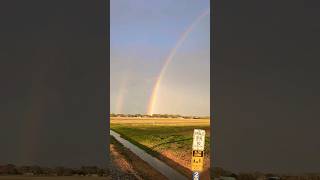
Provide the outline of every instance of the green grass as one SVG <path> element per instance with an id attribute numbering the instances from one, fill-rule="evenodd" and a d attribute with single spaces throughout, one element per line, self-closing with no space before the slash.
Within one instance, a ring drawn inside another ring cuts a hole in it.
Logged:
<path id="1" fill-rule="evenodd" d="M 194 119 L 190 120 L 178 119 L 148 119 L 130 118 L 132 119 L 124 118 L 111 118 L 110 128 L 132 143 L 144 150 L 148 153 L 156 157 L 187 176 L 191 176 L 191 159 L 193 136 L 194 129 L 202 129 L 206 130 L 205 155 L 205 161 L 204 168 L 209 168 L 210 164 L 208 161 L 210 157 L 210 124 L 209 119 L 198 120 Z"/>
<path id="2" fill-rule="evenodd" d="M 169 126 L 159 125 L 155 126 L 151 125 L 131 124 L 111 124 L 110 128 L 120 134 L 124 138 L 143 149 L 150 153 L 154 155 L 158 155 L 164 150 L 169 150 L 176 153 L 187 153 L 185 152 L 191 153 L 192 145 L 193 131 L 195 128 L 199 128 L 206 129 L 207 132 L 209 132 L 209 126 Z M 210 137 L 206 135 L 206 142 L 205 153 L 208 154 L 210 153 L 210 147 L 209 143 Z"/>

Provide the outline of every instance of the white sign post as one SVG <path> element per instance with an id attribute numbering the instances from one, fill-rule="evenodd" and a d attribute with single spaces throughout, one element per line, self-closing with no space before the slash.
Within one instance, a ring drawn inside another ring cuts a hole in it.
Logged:
<path id="1" fill-rule="evenodd" d="M 192 149 L 195 150 L 204 151 L 205 139 L 205 130 L 198 129 L 194 129 L 193 140 L 193 144 Z"/>
<path id="2" fill-rule="evenodd" d="M 200 178 L 200 173 L 203 169 L 204 156 L 205 138 L 205 130 L 198 129 L 194 129 L 193 139 L 192 152 L 192 159 L 191 166 L 193 173 L 193 180 L 199 180 Z"/>

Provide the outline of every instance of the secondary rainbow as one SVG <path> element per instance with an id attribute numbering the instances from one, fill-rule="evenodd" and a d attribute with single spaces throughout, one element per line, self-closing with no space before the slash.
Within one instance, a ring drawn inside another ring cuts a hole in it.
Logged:
<path id="1" fill-rule="evenodd" d="M 124 74 L 123 78 L 122 78 L 120 86 L 117 97 L 116 98 L 116 104 L 114 113 L 122 113 L 123 111 L 123 104 L 125 96 L 126 88 L 125 90 L 128 80 L 129 76 L 127 72 L 126 74 Z"/>
<path id="2" fill-rule="evenodd" d="M 164 62 L 164 64 L 158 76 L 157 77 L 155 84 L 154 84 L 150 100 L 149 100 L 147 113 L 150 115 L 154 114 L 155 106 L 156 103 L 158 98 L 158 93 L 159 89 L 163 76 L 165 73 L 168 66 L 172 60 L 176 53 L 178 48 L 181 46 L 189 34 L 202 19 L 208 15 L 209 15 L 209 9 L 203 13 L 199 15 L 183 33 L 182 33 L 174 47 L 172 48 L 170 52 L 166 58 Z"/>

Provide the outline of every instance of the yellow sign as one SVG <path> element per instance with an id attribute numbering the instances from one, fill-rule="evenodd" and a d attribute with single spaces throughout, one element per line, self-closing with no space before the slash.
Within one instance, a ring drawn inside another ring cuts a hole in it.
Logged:
<path id="1" fill-rule="evenodd" d="M 192 157 L 192 171 L 201 172 L 203 169 L 203 162 L 204 158 L 202 157 Z"/>
<path id="2" fill-rule="evenodd" d="M 204 159 L 204 155 L 205 137 L 205 130 L 198 129 L 194 129 L 193 141 L 192 152 L 191 168 L 193 172 L 199 172 L 203 171 Z"/>

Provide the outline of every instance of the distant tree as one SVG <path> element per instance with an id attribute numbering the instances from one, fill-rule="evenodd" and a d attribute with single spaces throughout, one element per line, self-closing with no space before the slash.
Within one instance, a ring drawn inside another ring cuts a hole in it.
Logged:
<path id="1" fill-rule="evenodd" d="M 19 173 L 23 174 L 27 173 L 31 173 L 32 171 L 30 166 L 22 166 L 18 168 Z"/>
<path id="2" fill-rule="evenodd" d="M 86 174 L 82 168 L 80 169 L 78 169 L 74 171 L 74 174 L 82 175 L 86 175 Z"/>
<path id="3" fill-rule="evenodd" d="M 55 171 L 58 176 L 63 176 L 64 174 L 64 172 L 65 168 L 61 166 L 57 167 L 56 166 Z"/>
<path id="4" fill-rule="evenodd" d="M 52 169 L 47 167 L 41 167 L 42 174 L 47 175 L 54 175 L 55 173 L 56 172 Z"/>
<path id="5" fill-rule="evenodd" d="M 16 166 L 11 164 L 11 167 L 9 171 L 9 174 L 18 174 L 18 170 L 17 170 Z"/>
<path id="6" fill-rule="evenodd" d="M 13 175 L 18 174 L 18 171 L 15 165 L 11 164 L 6 164 L 8 165 L 1 166 L 0 170 L 0 174 L 8 174 Z"/>
<path id="7" fill-rule="evenodd" d="M 6 168 L 5 165 L 0 165 L 0 175 L 6 174 L 7 170 L 6 172 Z"/>
<path id="8" fill-rule="evenodd" d="M 55 173 L 59 176 L 70 176 L 74 174 L 77 174 L 77 170 L 70 168 L 68 168 L 61 166 L 55 168 Z"/>
<path id="9" fill-rule="evenodd" d="M 106 173 L 104 169 L 98 169 L 97 174 L 100 176 L 102 176 Z"/>
<path id="10" fill-rule="evenodd" d="M 124 114 L 118 114 L 115 116 L 120 117 L 124 117 Z"/>
<path id="11" fill-rule="evenodd" d="M 159 114 L 152 114 L 152 117 L 158 117 L 158 118 L 162 116 Z"/>
<path id="12" fill-rule="evenodd" d="M 64 176 L 72 176 L 73 175 L 75 171 L 73 169 L 69 168 L 64 168 L 63 175 Z"/>
<path id="13" fill-rule="evenodd" d="M 180 115 L 176 114 L 175 115 L 171 115 L 172 118 L 177 118 L 182 117 Z"/>
<path id="14" fill-rule="evenodd" d="M 142 117 L 144 115 L 140 114 L 135 114 L 135 117 Z"/>
<path id="15" fill-rule="evenodd" d="M 82 166 L 81 169 L 85 174 L 97 174 L 98 172 L 98 167 L 96 166 Z"/>
<path id="16" fill-rule="evenodd" d="M 88 167 L 90 174 L 97 174 L 98 172 L 98 167 L 96 166 L 90 166 Z"/>
<path id="17" fill-rule="evenodd" d="M 262 173 L 257 171 L 253 173 L 254 178 L 257 179 L 265 177 L 264 173 Z"/>
<path id="18" fill-rule="evenodd" d="M 41 175 L 41 176 L 45 175 L 50 176 L 50 175 L 65 176 L 71 176 L 77 174 L 79 175 L 96 174 L 100 176 L 103 176 L 108 173 L 107 169 L 101 169 L 96 166 L 83 166 L 79 169 L 68 168 L 66 167 L 60 166 L 53 168 L 43 167 L 37 166 L 39 165 L 27 166 L 19 166 L 19 167 L 12 164 L 8 164 L 6 165 L 0 165 L 0 175 L 15 175 L 19 174 L 32 175 L 37 175 L 37 176 Z"/>
<path id="19" fill-rule="evenodd" d="M 253 174 L 247 173 L 239 173 L 238 178 L 238 180 L 256 180 Z"/>
<path id="20" fill-rule="evenodd" d="M 30 169 L 31 167 L 31 171 L 34 175 L 38 175 L 43 174 L 43 172 L 40 166 L 31 166 Z"/>

